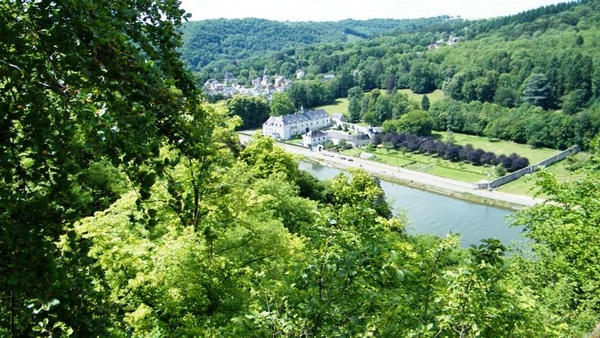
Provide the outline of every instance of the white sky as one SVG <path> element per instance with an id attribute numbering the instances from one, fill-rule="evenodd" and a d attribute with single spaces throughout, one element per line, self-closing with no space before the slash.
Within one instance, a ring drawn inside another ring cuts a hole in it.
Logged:
<path id="1" fill-rule="evenodd" d="M 181 0 L 181 7 L 193 15 L 191 21 L 220 18 L 245 18 L 250 17 L 281 21 L 336 21 L 350 18 L 355 19 L 387 18 L 398 19 L 429 17 L 441 15 L 461 16 L 468 19 L 485 18 L 515 14 L 526 10 L 557 3 L 568 2 L 568 0 L 365 0 L 360 1 L 354 0 Z"/>

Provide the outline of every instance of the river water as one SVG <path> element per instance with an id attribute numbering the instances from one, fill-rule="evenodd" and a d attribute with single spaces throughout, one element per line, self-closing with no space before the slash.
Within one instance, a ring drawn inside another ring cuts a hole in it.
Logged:
<path id="1" fill-rule="evenodd" d="M 472 244 L 480 244 L 480 240 L 491 237 L 499 239 L 503 244 L 509 246 L 513 241 L 520 242 L 524 239 L 520 236 L 521 228 L 509 227 L 509 217 L 515 213 L 505 209 L 473 203 L 381 180 L 381 185 L 396 214 L 403 213 L 407 216 L 409 223 L 407 231 L 412 234 L 432 234 L 444 237 L 449 232 L 461 234 L 461 246 L 466 247 Z M 343 171 L 338 169 L 318 164 L 300 161 L 300 169 L 310 172 L 316 177 L 321 180 L 332 178 Z"/>

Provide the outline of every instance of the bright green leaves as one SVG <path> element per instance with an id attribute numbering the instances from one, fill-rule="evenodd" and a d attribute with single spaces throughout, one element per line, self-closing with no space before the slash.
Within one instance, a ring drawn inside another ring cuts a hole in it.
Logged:
<path id="1" fill-rule="evenodd" d="M 545 172 L 539 174 L 541 192 L 549 196 L 549 201 L 518 213 L 515 224 L 525 226 L 524 234 L 535 241 L 534 248 L 536 263 L 521 262 L 529 270 L 529 277 L 535 291 L 547 296 L 548 305 L 552 306 L 557 316 L 563 317 L 570 330 L 583 333 L 591 331 L 594 324 L 600 321 L 598 314 L 600 310 L 598 292 L 600 285 L 600 269 L 595 263 L 600 255 L 600 249 L 594 244 L 600 222 L 600 208 L 598 202 L 600 195 L 600 179 L 596 173 L 591 173 L 583 179 L 572 183 L 558 183 L 555 177 Z M 554 293 L 558 289 L 561 293 Z"/>
<path id="2" fill-rule="evenodd" d="M 204 120 L 209 113 L 199 105 L 199 92 L 178 58 L 179 35 L 177 30 L 183 14 L 174 0 L 127 3 L 111 0 L 94 1 L 4 1 L 0 6 L 0 17 L 9 19 L 0 26 L 0 177 L 6 178 L 0 186 L 0 243 L 0 257 L 5 263 L 0 268 L 0 299 L 14 299 L 10 306 L 0 308 L 0 327 L 11 327 L 12 335 L 27 335 L 33 323 L 23 305 L 25 298 L 60 298 L 60 320 L 75 328 L 80 336 L 105 334 L 104 328 L 113 320 L 103 321 L 104 315 L 91 313 L 104 311 L 101 298 L 94 299 L 96 293 L 90 285 L 102 285 L 102 280 L 90 281 L 95 274 L 88 267 L 94 264 L 86 259 L 87 246 L 71 242 L 75 249 L 67 257 L 60 255 L 54 245 L 64 228 L 81 218 L 105 209 L 116 200 L 128 185 L 122 177 L 126 175 L 139 191 L 140 206 L 155 197 L 153 187 L 164 170 L 157 163 L 160 148 L 166 144 L 195 159 L 206 155 L 212 127 Z M 157 208 L 150 207 L 146 216 L 135 215 L 134 219 L 157 227 L 160 214 Z M 15 318 L 17 325 L 11 326 L 7 318 Z"/>
<path id="3" fill-rule="evenodd" d="M 392 214 L 388 204 L 385 200 L 385 196 L 377 178 L 370 175 L 366 172 L 361 170 L 350 169 L 351 177 L 341 174 L 332 179 L 327 191 L 328 198 L 335 205 L 363 206 L 371 208 L 376 211 L 378 215 L 389 218 Z"/>
<path id="4" fill-rule="evenodd" d="M 299 170 L 297 164 L 292 155 L 286 152 L 281 148 L 276 146 L 272 138 L 263 136 L 257 135 L 253 140 L 244 150 L 241 155 L 242 159 L 249 165 L 255 176 L 265 178 L 271 174 L 277 172 L 281 172 L 285 173 L 287 177 L 293 179 L 297 174 Z"/>

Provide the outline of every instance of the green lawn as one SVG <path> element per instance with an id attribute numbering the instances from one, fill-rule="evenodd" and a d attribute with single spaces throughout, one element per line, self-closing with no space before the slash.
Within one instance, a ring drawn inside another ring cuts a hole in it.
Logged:
<path id="1" fill-rule="evenodd" d="M 529 145 L 519 144 L 513 142 L 498 140 L 491 140 L 486 137 L 462 134 L 456 133 L 452 133 L 456 144 L 463 145 L 472 144 L 474 148 L 480 148 L 486 151 L 490 151 L 498 155 L 502 154 L 509 155 L 514 152 L 520 156 L 528 158 L 531 164 L 537 163 L 560 152 L 558 150 L 546 148 L 533 148 Z M 448 137 L 448 132 L 433 132 L 434 135 L 439 135 L 446 142 Z"/>
<path id="2" fill-rule="evenodd" d="M 492 179 L 496 178 L 494 167 L 478 166 L 462 162 L 453 162 L 433 156 L 415 153 L 404 153 L 394 150 L 386 150 L 378 147 L 374 152 L 377 157 L 376 161 L 391 165 L 470 183 L 476 182 L 482 179 L 486 179 L 489 171 Z M 527 145 L 516 144 L 512 142 L 500 141 L 492 141 L 487 138 L 454 133 L 455 143 L 463 145 L 470 143 L 476 148 L 481 148 L 487 151 L 491 151 L 497 154 L 509 154 L 515 151 L 518 155 L 528 157 L 531 163 L 536 163 L 560 152 L 554 149 L 542 148 L 533 148 Z M 556 174 L 560 181 L 574 180 L 584 174 L 573 175 L 571 171 L 571 163 L 585 160 L 590 155 L 585 153 L 579 153 L 570 160 L 565 160 L 546 168 L 550 172 Z M 498 190 L 512 193 L 534 195 L 531 190 L 534 186 L 534 180 L 525 177 L 502 186 Z M 367 149 L 361 148 L 353 148 L 343 152 L 349 155 L 358 156 Z M 448 135 L 444 132 L 437 134 L 444 138 Z"/>
<path id="3" fill-rule="evenodd" d="M 347 115 L 348 111 L 348 99 L 346 98 L 340 98 L 335 100 L 337 101 L 333 104 L 324 106 L 316 107 L 316 109 L 323 109 L 330 115 L 332 115 L 336 113 L 343 113 L 341 114 Z"/>
<path id="4" fill-rule="evenodd" d="M 377 156 L 375 160 L 379 162 L 394 166 L 401 167 L 411 170 L 423 172 L 442 177 L 449 178 L 469 183 L 473 183 L 483 179 L 487 178 L 488 167 L 480 166 L 475 166 L 467 163 L 457 162 L 453 162 L 428 155 L 412 153 L 403 153 L 399 151 L 393 150 L 388 151 L 379 147 L 373 153 Z M 363 148 L 353 148 L 342 152 L 345 154 L 353 156 L 358 156 L 367 150 Z M 495 171 L 490 169 L 492 176 Z"/>
<path id="5" fill-rule="evenodd" d="M 402 89 L 397 91 L 408 95 L 410 101 L 414 101 L 416 103 L 420 106 L 423 95 L 427 95 L 431 103 L 435 102 L 442 99 L 444 95 L 442 90 L 435 90 L 434 92 L 426 94 L 417 94 L 413 93 L 410 89 Z M 348 98 L 338 98 L 334 104 L 317 107 L 315 109 L 324 109 L 329 115 L 333 115 L 335 113 L 341 113 L 347 116 L 348 110 Z M 382 93 L 387 92 L 383 89 L 380 89 Z"/>
<path id="6" fill-rule="evenodd" d="M 415 102 L 420 106 L 422 99 L 423 95 L 427 95 L 430 101 L 430 103 L 433 103 L 440 100 L 444 98 L 444 94 L 442 90 L 436 90 L 433 92 L 426 94 L 417 94 L 412 92 L 412 90 L 408 89 L 401 89 L 397 91 L 399 92 L 408 95 L 410 101 L 414 101 Z"/>
<path id="7" fill-rule="evenodd" d="M 555 174 L 559 182 L 572 181 L 586 176 L 584 172 L 573 172 L 570 168 L 573 162 L 581 162 L 586 160 L 590 157 L 589 153 L 582 152 L 574 155 L 570 159 L 566 159 L 551 166 L 545 169 L 549 172 Z M 533 196 L 535 192 L 535 174 L 531 175 L 528 175 L 515 181 L 506 184 L 501 186 L 497 190 L 510 193 L 525 194 Z"/>

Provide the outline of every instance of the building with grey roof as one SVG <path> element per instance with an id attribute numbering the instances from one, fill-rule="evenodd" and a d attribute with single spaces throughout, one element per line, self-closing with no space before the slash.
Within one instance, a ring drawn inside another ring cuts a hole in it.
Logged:
<path id="1" fill-rule="evenodd" d="M 351 146 L 355 147 L 361 147 L 371 143 L 371 139 L 369 135 L 366 134 L 352 135 L 345 132 L 331 130 L 326 132 L 327 135 L 332 141 L 335 145 L 339 144 L 340 140 L 345 140 L 347 144 L 353 145 Z"/>
<path id="2" fill-rule="evenodd" d="M 326 142 L 329 138 L 326 134 L 319 130 L 312 130 L 302 135 L 303 140 L 303 144 L 306 148 L 311 146 L 313 147 Z"/>
<path id="3" fill-rule="evenodd" d="M 318 130 L 332 126 L 332 118 L 322 109 L 306 111 L 302 108 L 301 111 L 297 113 L 283 116 L 271 116 L 263 125 L 263 135 L 272 137 L 278 140 L 287 140 L 296 135 L 301 135 L 313 130 Z"/>

